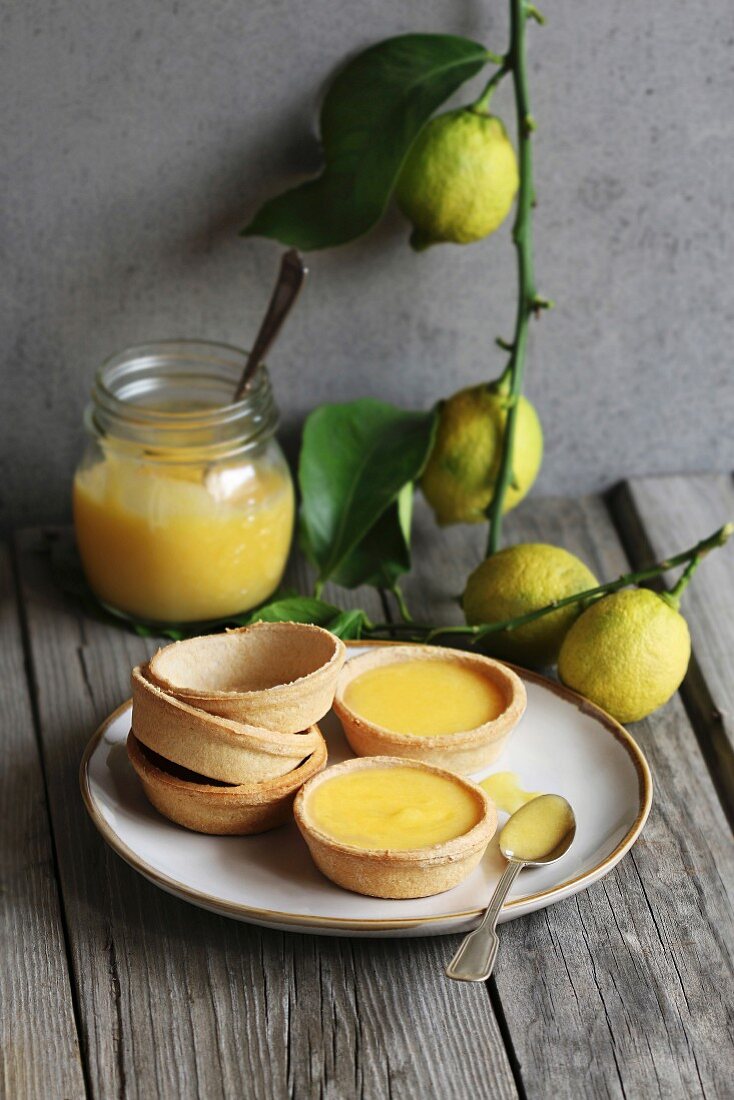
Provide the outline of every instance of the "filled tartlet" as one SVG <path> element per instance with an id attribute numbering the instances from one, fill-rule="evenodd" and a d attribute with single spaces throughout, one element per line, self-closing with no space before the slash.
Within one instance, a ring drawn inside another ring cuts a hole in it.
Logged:
<path id="1" fill-rule="evenodd" d="M 371 757 L 349 760 L 315 776 L 299 791 L 294 804 L 295 819 L 317 866 L 325 876 L 342 887 L 366 895 L 392 899 L 425 897 L 451 889 L 464 879 L 479 862 L 496 829 L 497 817 L 493 802 L 476 784 L 450 771 L 416 761 L 392 757 Z"/>
<path id="2" fill-rule="evenodd" d="M 333 704 L 352 750 L 360 756 L 390 755 L 439 765 L 467 775 L 480 770 L 496 761 L 527 706 L 525 687 L 519 676 L 506 665 L 482 655 L 441 647 L 402 645 L 376 649 L 349 661 L 341 671 Z"/>

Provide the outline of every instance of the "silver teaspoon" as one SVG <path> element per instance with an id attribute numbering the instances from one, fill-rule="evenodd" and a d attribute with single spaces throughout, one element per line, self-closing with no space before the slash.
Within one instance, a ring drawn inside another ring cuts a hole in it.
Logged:
<path id="1" fill-rule="evenodd" d="M 276 338 L 300 291 L 308 271 L 299 252 L 295 249 L 290 249 L 283 255 L 277 281 L 271 296 L 268 307 L 254 342 L 242 375 L 234 394 L 233 401 L 241 400 L 249 386 L 260 364 L 266 356 Z"/>
<path id="2" fill-rule="evenodd" d="M 475 930 L 467 934 L 445 971 L 448 977 L 460 981 L 485 981 L 492 973 L 499 946 L 499 939 L 496 929 L 497 921 L 504 901 L 518 873 L 525 867 L 546 866 L 561 858 L 568 850 L 575 836 L 576 824 L 574 812 L 567 800 L 558 795 L 550 794 L 540 796 L 525 804 L 510 817 L 500 833 L 499 850 L 508 862 L 481 921 Z"/>

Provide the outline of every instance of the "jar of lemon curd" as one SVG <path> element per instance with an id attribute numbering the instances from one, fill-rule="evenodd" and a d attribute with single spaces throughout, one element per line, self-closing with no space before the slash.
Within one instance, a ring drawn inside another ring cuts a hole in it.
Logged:
<path id="1" fill-rule="evenodd" d="M 294 517 L 294 490 L 289 470 L 274 433 L 279 418 L 267 372 L 261 367 L 242 401 L 230 402 L 247 357 L 244 351 L 226 345 L 196 341 L 171 341 L 132 347 L 108 360 L 97 373 L 85 419 L 90 441 L 74 478 L 73 498 L 76 538 L 87 580 L 100 601 L 112 612 L 157 626 L 203 623 L 248 610 L 269 597 L 281 580 L 290 548 Z"/>

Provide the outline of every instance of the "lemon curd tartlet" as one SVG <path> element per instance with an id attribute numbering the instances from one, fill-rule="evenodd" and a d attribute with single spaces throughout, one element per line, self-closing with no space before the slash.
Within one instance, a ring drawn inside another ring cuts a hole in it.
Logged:
<path id="1" fill-rule="evenodd" d="M 294 807 L 295 819 L 317 866 L 327 878 L 346 889 L 370 896 L 395 899 L 431 896 L 452 888 L 464 879 L 479 862 L 496 829 L 497 817 L 493 803 L 477 785 L 452 772 L 419 762 L 391 757 L 353 759 L 313 777 L 299 792 Z"/>
<path id="2" fill-rule="evenodd" d="M 524 713 L 527 697 L 522 680 L 508 667 L 485 656 L 446 648 L 405 645 L 381 648 L 349 661 L 341 671 L 333 704 L 351 748 L 358 756 L 388 755 L 431 763 L 465 774 L 476 772 L 494 762 L 503 750 L 509 735 Z"/>

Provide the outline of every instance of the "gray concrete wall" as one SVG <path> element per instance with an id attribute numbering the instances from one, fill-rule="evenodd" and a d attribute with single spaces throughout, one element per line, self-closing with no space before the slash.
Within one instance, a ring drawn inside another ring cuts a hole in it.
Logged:
<path id="1" fill-rule="evenodd" d="M 248 344 L 264 306 L 279 254 L 275 243 L 237 239 L 237 231 L 263 198 L 318 163 L 311 133 L 321 83 L 348 52 L 406 30 L 448 31 L 478 38 L 497 51 L 505 45 L 505 0 L 308 0 L 21 0 L 12 0 L 3 8 L 0 42 L 2 245 L 2 516 L 6 523 L 67 516 L 69 479 L 81 444 L 81 416 L 93 371 L 104 356 L 134 341 L 188 335 Z M 551 0 L 546 28 L 531 28 L 532 89 L 537 119 L 537 263 L 541 290 L 559 303 L 534 329 L 527 391 L 539 407 L 547 435 L 547 456 L 538 492 L 596 489 L 627 474 L 731 467 L 734 408 L 732 373 L 734 180 L 734 12 L 730 0 L 606 1 Z M 500 371 L 504 359 L 492 339 L 512 331 L 515 261 L 506 230 L 481 246 L 437 248 L 417 257 L 407 249 L 405 223 L 393 213 L 366 241 L 312 257 L 312 282 L 270 363 L 286 422 L 294 425 L 314 403 L 372 393 L 415 407 Z M 512 122 L 509 90 L 500 91 L 495 108 Z"/>

